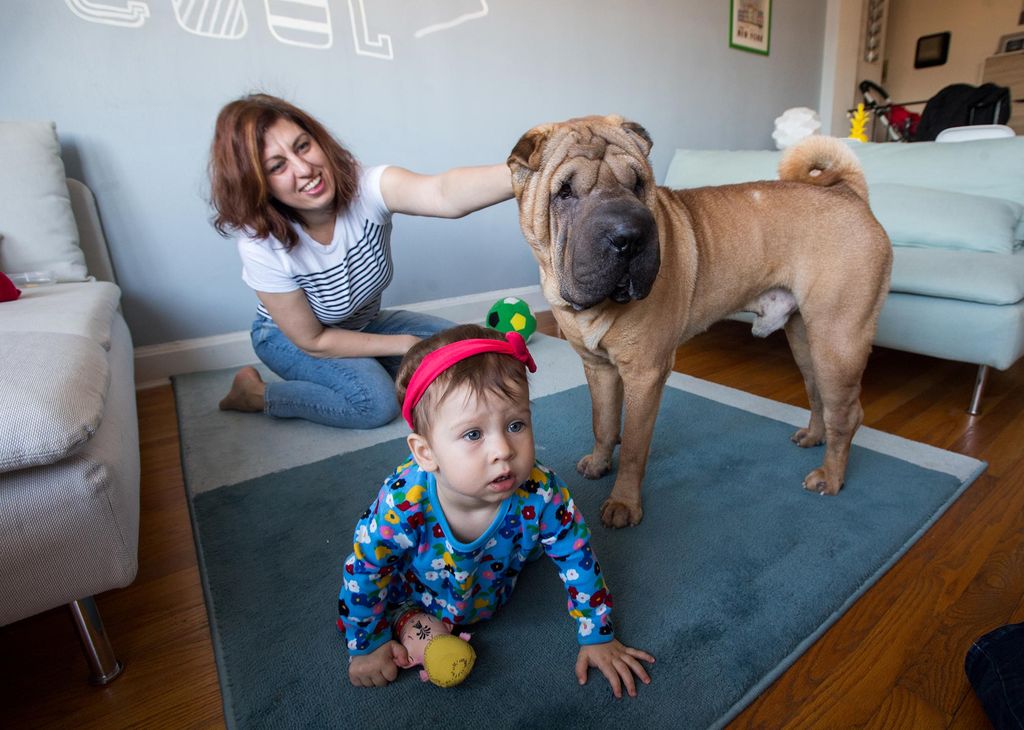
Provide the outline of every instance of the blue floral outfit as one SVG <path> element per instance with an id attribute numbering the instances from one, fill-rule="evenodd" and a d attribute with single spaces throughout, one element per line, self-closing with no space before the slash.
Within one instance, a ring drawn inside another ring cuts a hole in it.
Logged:
<path id="1" fill-rule="evenodd" d="M 385 481 L 375 501 L 356 524 L 353 552 L 344 563 L 344 578 L 339 597 L 339 629 L 344 632 L 350 655 L 369 654 L 392 638 L 391 622 L 413 605 L 451 626 L 463 626 L 490 618 L 509 599 L 524 565 L 546 553 L 555 563 L 567 591 L 569 613 L 577 622 L 577 639 L 580 644 L 606 643 L 613 639 L 612 599 L 590 546 L 590 531 L 562 480 L 538 462 L 527 479 L 501 504 L 489 529 L 469 544 L 454 537 L 440 506 L 434 474 L 421 470 L 411 457 Z"/>

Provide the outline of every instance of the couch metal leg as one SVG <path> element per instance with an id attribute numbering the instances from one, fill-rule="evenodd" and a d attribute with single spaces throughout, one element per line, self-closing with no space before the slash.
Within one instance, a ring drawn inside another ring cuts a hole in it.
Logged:
<path id="1" fill-rule="evenodd" d="M 95 685 L 106 685 L 119 676 L 124 667 L 116 658 L 105 631 L 94 599 L 90 596 L 68 604 L 80 638 L 91 672 L 90 682 Z"/>
<path id="2" fill-rule="evenodd" d="M 976 376 L 976 380 L 969 407 L 966 412 L 971 415 L 978 415 L 980 411 L 980 401 L 988 378 L 990 367 L 986 365 L 980 365 Z"/>

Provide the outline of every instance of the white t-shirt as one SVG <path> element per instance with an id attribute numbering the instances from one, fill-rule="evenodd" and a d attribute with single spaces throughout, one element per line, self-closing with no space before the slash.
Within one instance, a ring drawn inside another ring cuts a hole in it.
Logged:
<path id="1" fill-rule="evenodd" d="M 380 179 L 387 166 L 377 166 L 361 172 L 357 194 L 348 207 L 339 214 L 336 221 L 333 240 L 326 246 L 315 241 L 299 226 L 295 226 L 299 241 L 290 251 L 273 236 L 262 240 L 243 236 L 236 242 L 242 261 L 242 279 L 253 290 L 271 293 L 281 293 L 303 289 L 313 313 L 323 325 L 360 330 L 379 313 L 382 294 L 391 281 L 393 274 L 390 241 L 392 212 L 386 208 L 380 188 Z M 271 317 L 261 302 L 257 309 L 262 316 Z"/>

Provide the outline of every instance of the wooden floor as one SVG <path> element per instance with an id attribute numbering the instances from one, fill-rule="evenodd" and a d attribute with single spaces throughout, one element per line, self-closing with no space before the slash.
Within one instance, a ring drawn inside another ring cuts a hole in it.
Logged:
<path id="1" fill-rule="evenodd" d="M 879 349 L 872 356 L 864 381 L 865 425 L 987 460 L 990 468 L 892 570 L 860 600 L 734 723 L 734 727 L 986 728 L 990 727 L 963 674 L 963 658 L 973 639 L 991 628 L 1024 618 L 1024 365 L 992 374 L 980 417 L 965 414 L 975 372 L 972 366 Z M 127 667 L 122 677 L 103 690 L 88 686 L 86 668 L 67 609 L 57 609 L 0 629 L 0 727 L 222 727 L 220 698 L 183 488 L 173 396 L 168 385 L 138 393 L 142 464 L 139 576 L 131 587 L 99 596 L 98 603 L 115 647 Z M 805 406 L 803 387 L 781 333 L 762 341 L 750 337 L 748 325 L 724 321 L 680 348 L 676 370 L 784 402 Z M 542 331 L 553 332 L 551 318 L 542 313 Z M 652 680 L 673 682 L 655 669 Z"/>

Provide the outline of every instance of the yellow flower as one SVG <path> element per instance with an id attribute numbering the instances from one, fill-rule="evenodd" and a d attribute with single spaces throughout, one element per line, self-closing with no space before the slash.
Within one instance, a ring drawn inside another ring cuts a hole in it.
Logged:
<path id="1" fill-rule="evenodd" d="M 354 543 L 353 550 L 355 557 L 359 560 L 364 560 L 364 556 L 363 552 L 359 543 Z"/>
<path id="2" fill-rule="evenodd" d="M 415 485 L 406 492 L 406 499 L 411 503 L 417 503 L 422 500 L 427 490 L 421 485 Z"/>
<path id="3" fill-rule="evenodd" d="M 391 554 L 391 550 L 385 546 L 381 545 L 376 548 L 375 552 L 375 556 L 378 561 L 382 559 Z"/>
<path id="4" fill-rule="evenodd" d="M 388 522 L 392 524 L 399 524 L 400 519 L 397 513 L 393 510 L 389 510 L 384 514 L 384 519 Z"/>

